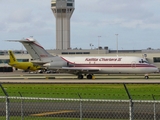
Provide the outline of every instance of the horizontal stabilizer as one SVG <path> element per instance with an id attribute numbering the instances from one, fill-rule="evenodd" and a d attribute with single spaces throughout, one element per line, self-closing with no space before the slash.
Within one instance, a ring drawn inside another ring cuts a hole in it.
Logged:
<path id="1" fill-rule="evenodd" d="M 42 61 L 46 61 L 47 58 L 52 57 L 54 56 L 52 55 L 45 50 L 34 38 L 25 38 L 27 39 L 15 40 L 7 40 L 5 41 L 14 42 L 18 42 L 22 43 L 24 47 L 25 47 L 27 51 L 35 61 L 36 60 L 38 59 Z M 44 63 L 41 63 L 42 66 Z"/>
<path id="2" fill-rule="evenodd" d="M 6 40 L 5 41 L 11 42 L 15 42 L 28 43 L 34 43 L 35 41 L 22 40 Z"/>

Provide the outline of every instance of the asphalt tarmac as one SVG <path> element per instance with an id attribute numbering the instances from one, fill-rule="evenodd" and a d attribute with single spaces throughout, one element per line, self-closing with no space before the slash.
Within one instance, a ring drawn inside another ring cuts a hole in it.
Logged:
<path id="1" fill-rule="evenodd" d="M 3 83 L 66 83 L 70 84 L 71 83 L 82 84 L 86 83 L 87 84 L 91 83 L 90 84 L 96 83 L 94 84 L 103 83 L 105 84 L 110 83 L 142 83 L 147 84 L 152 83 L 159 84 L 160 82 L 160 75 L 159 73 L 155 74 L 151 74 L 149 77 L 149 79 L 145 79 L 143 74 L 139 75 L 131 74 L 128 75 L 124 74 L 123 75 L 121 74 L 107 75 L 109 74 L 99 75 L 95 75 L 94 79 L 85 79 L 87 78 L 81 79 L 77 79 L 77 76 L 71 74 L 67 74 L 63 73 L 64 74 L 59 73 L 49 74 L 33 74 L 27 72 L 15 71 L 17 72 L 0 73 L 0 82 Z"/>

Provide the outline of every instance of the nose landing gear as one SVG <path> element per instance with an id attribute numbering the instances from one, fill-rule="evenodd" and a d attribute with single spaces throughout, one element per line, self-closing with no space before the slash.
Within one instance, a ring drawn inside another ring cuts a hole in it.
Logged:
<path id="1" fill-rule="evenodd" d="M 145 79 L 149 79 L 149 78 L 148 74 L 145 74 Z"/>

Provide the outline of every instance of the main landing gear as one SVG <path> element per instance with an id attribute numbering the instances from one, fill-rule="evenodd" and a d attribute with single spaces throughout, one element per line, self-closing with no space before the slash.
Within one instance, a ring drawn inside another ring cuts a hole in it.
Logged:
<path id="1" fill-rule="evenodd" d="M 87 75 L 87 79 L 92 79 L 93 77 L 93 75 L 89 74 Z"/>
<path id="2" fill-rule="evenodd" d="M 93 75 L 92 74 L 88 74 L 86 77 L 88 79 L 92 79 L 93 77 Z M 79 74 L 78 77 L 78 79 L 83 79 L 84 77 L 82 74 Z"/>
<path id="3" fill-rule="evenodd" d="M 83 75 L 81 74 L 79 74 L 78 77 L 78 79 L 83 79 Z"/>

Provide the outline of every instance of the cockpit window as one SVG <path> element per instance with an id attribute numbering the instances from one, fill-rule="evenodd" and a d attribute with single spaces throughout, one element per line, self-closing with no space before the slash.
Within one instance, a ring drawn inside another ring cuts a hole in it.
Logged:
<path id="1" fill-rule="evenodd" d="M 148 63 L 148 61 L 144 61 L 144 63 Z"/>

